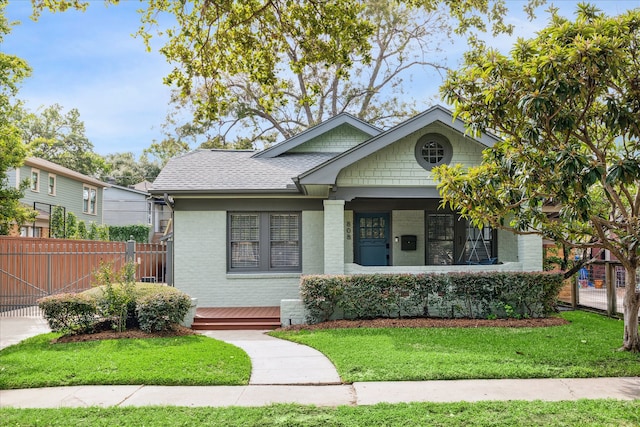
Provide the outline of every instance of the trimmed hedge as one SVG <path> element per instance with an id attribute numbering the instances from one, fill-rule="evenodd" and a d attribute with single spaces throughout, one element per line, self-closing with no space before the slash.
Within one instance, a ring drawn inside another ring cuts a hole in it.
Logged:
<path id="1" fill-rule="evenodd" d="M 556 300 L 562 285 L 562 275 L 557 273 L 526 273 L 501 272 L 493 273 L 411 274 L 387 274 L 324 276 L 304 276 L 301 280 L 301 296 L 308 314 L 307 322 L 314 323 L 328 320 L 341 309 L 345 318 L 360 319 L 383 317 L 442 317 L 446 318 L 463 317 L 473 318 L 544 317 L 554 310 Z"/>
<path id="2" fill-rule="evenodd" d="M 154 294 L 145 296 L 139 299 L 136 303 L 136 315 L 140 329 L 147 332 L 168 330 L 172 328 L 182 320 L 190 309 L 191 301 L 190 297 L 183 293 L 179 292 L 161 292 Z"/>
<path id="3" fill-rule="evenodd" d="M 143 283 L 136 283 L 131 286 L 116 284 L 111 285 L 112 289 L 118 293 L 123 292 L 125 287 L 129 288 L 131 295 L 131 300 L 126 302 L 127 309 L 126 322 L 128 327 L 137 326 L 146 331 L 159 331 L 171 329 L 183 319 L 191 306 L 191 298 L 186 294 L 172 287 L 157 284 Z M 38 303 L 52 331 L 67 334 L 76 334 L 90 331 L 99 323 L 112 320 L 108 311 L 103 308 L 108 304 L 105 286 L 99 286 L 77 294 L 59 294 L 40 299 Z"/>
<path id="4" fill-rule="evenodd" d="M 108 226 L 109 238 L 110 241 L 122 241 L 127 242 L 133 235 L 133 239 L 138 243 L 149 243 L 149 238 L 150 226 L 144 225 L 135 225 L 117 226 L 112 225 Z"/>
<path id="5" fill-rule="evenodd" d="M 97 307 L 96 300 L 89 296 L 81 294 L 66 293 L 49 296 L 38 300 L 38 306 L 42 311 L 45 319 L 53 331 L 71 335 L 90 331 L 99 321 L 97 314 Z"/>

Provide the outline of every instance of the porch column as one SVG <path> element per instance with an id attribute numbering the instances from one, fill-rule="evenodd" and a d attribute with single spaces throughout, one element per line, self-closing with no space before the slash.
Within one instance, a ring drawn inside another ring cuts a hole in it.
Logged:
<path id="1" fill-rule="evenodd" d="M 517 235 L 518 249 L 518 260 L 522 265 L 523 271 L 543 271 L 543 246 L 542 237 L 538 235 L 533 234 L 529 235 Z"/>
<path id="2" fill-rule="evenodd" d="M 324 274 L 344 274 L 344 210 L 345 200 L 324 200 Z"/>

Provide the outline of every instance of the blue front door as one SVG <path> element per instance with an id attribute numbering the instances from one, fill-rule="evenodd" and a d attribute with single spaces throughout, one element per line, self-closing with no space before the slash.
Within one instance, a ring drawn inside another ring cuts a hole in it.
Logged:
<path id="1" fill-rule="evenodd" d="M 355 219 L 356 227 L 356 242 L 355 253 L 356 263 L 365 266 L 384 266 L 389 265 L 389 213 L 356 213 Z"/>

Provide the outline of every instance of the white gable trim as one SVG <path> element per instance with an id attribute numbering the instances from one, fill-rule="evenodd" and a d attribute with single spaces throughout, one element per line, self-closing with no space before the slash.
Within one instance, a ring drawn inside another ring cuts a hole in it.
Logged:
<path id="1" fill-rule="evenodd" d="M 322 184 L 331 185 L 335 184 L 339 172 L 346 167 L 417 131 L 435 122 L 439 122 L 464 135 L 466 131 L 465 123 L 458 119 L 454 120 L 451 112 L 443 107 L 435 106 L 428 110 L 384 132 L 312 169 L 298 176 L 297 182 L 302 185 L 309 184 Z M 483 132 L 479 138 L 472 138 L 472 141 L 491 148 L 499 139 L 492 135 Z"/>
<path id="2" fill-rule="evenodd" d="M 310 128 L 295 136 L 271 147 L 255 154 L 253 158 L 272 158 L 282 154 L 302 144 L 326 133 L 342 125 L 347 124 L 365 133 L 371 137 L 379 135 L 382 131 L 378 128 L 367 123 L 347 113 L 342 113 Z"/>

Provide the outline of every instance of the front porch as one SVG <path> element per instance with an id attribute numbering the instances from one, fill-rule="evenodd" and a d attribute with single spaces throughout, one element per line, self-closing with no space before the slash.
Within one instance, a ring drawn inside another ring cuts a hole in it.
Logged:
<path id="1" fill-rule="evenodd" d="M 477 228 L 464 219 L 456 212 L 441 207 L 439 198 L 408 199 L 392 198 L 386 193 L 383 199 L 325 200 L 323 208 L 323 274 L 411 273 L 444 273 L 478 271 L 539 271 L 542 267 L 542 242 L 540 237 L 532 234 L 517 235 L 506 231 L 487 228 Z M 320 239 L 313 236 L 314 242 Z"/>

